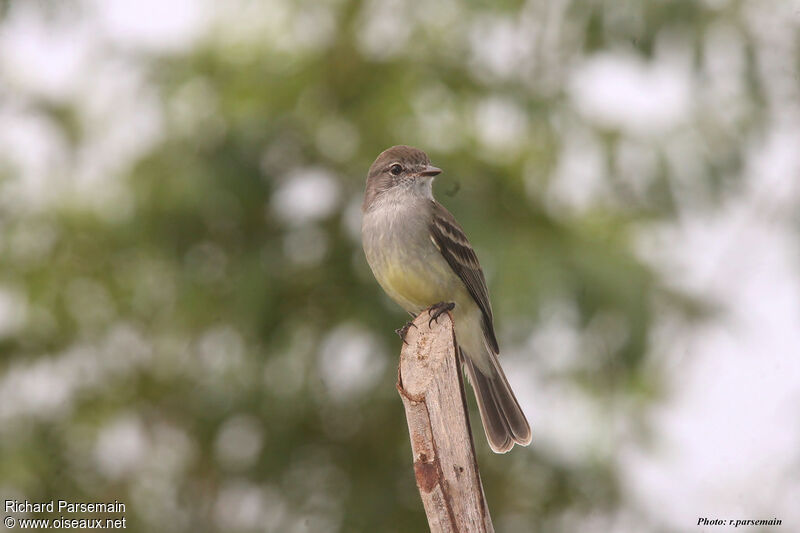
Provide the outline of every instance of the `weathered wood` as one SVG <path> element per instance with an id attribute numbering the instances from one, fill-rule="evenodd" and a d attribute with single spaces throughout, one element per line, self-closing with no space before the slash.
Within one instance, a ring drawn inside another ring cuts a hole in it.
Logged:
<path id="1" fill-rule="evenodd" d="M 490 533 L 494 531 L 479 474 L 468 418 L 462 376 L 456 350 L 452 319 L 449 313 L 442 314 L 429 328 L 428 312 L 423 311 L 406 334 L 400 358 L 397 387 L 405 408 L 411 443 L 416 481 L 432 533 Z"/>

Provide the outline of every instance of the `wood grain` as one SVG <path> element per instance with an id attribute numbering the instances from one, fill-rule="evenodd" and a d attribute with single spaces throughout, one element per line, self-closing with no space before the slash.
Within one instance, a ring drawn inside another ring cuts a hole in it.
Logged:
<path id="1" fill-rule="evenodd" d="M 422 311 L 408 331 L 401 351 L 397 386 L 405 408 L 411 443 L 416 481 L 432 533 L 448 532 L 493 533 L 494 529 L 486 502 L 475 456 L 467 412 L 462 375 L 456 349 L 452 318 L 449 313 L 442 314 L 430 327 L 428 311 Z"/>

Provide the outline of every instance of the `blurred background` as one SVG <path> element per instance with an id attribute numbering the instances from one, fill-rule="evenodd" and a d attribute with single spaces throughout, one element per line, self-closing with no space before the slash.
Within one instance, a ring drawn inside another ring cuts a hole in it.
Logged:
<path id="1" fill-rule="evenodd" d="M 367 268 L 360 246 L 360 207 L 367 168 L 382 149 L 400 143 L 422 147 L 445 172 L 436 181 L 436 196 L 463 224 L 487 273 L 504 366 L 534 429 L 533 446 L 494 456 L 479 432 L 475 446 L 497 532 L 672 532 L 702 530 L 697 519 L 782 519 L 781 531 L 800 530 L 800 240 L 800 3 L 786 0 L 658 0 L 415 2 L 404 0 L 170 0 L 0 0 L 0 498 L 124 502 L 129 532 L 413 532 L 428 527 L 414 482 L 405 418 L 394 386 L 400 342 L 394 332 L 408 317 L 385 297 Z"/>

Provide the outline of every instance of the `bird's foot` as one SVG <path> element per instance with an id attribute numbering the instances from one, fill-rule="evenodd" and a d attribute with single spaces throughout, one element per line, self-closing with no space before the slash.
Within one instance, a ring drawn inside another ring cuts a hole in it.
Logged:
<path id="1" fill-rule="evenodd" d="M 414 321 L 409 321 L 402 327 L 395 330 L 395 333 L 399 335 L 402 340 L 404 344 L 408 344 L 406 340 L 405 341 L 405 337 L 408 331 L 412 326 L 416 328 L 416 325 L 412 322 Z"/>
<path id="2" fill-rule="evenodd" d="M 430 318 L 429 323 L 429 328 L 434 320 L 438 323 L 438 318 L 444 313 L 453 310 L 455 306 L 455 302 L 439 302 L 439 303 L 432 305 L 428 310 Z"/>

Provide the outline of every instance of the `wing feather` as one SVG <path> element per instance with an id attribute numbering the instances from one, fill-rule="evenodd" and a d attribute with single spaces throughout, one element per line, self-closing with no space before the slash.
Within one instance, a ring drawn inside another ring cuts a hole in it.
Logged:
<path id="1" fill-rule="evenodd" d="M 493 316 L 486 283 L 484 276 L 476 255 L 461 227 L 452 215 L 439 202 L 433 201 L 433 215 L 430 227 L 431 240 L 453 270 L 460 278 L 481 310 L 483 318 L 483 329 L 488 344 L 495 353 L 499 353 L 499 348 L 493 326 Z"/>

